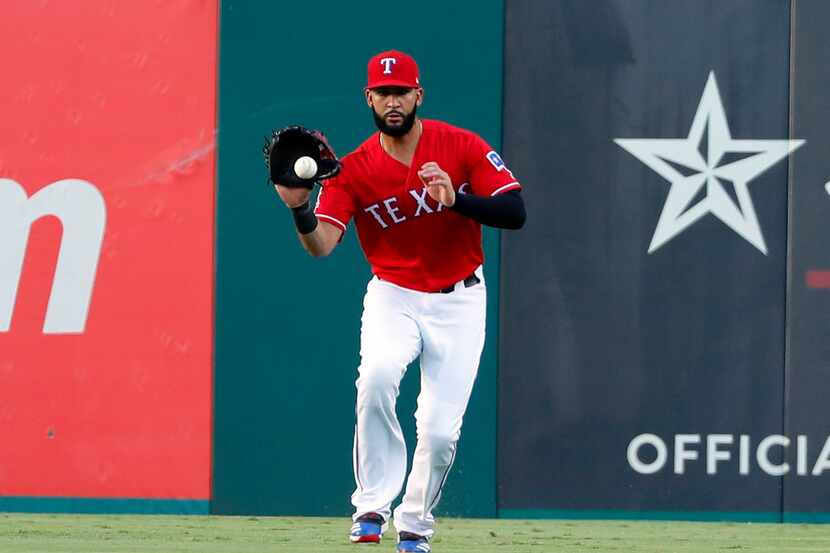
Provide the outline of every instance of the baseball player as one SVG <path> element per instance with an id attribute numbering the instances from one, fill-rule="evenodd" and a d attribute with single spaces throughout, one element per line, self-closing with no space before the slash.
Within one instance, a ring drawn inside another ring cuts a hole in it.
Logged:
<path id="1" fill-rule="evenodd" d="M 525 210 L 517 180 L 492 148 L 475 133 L 416 115 L 424 96 L 415 59 L 400 51 L 385 51 L 370 59 L 365 97 L 379 131 L 342 160 L 342 172 L 324 183 L 313 210 L 309 204 L 310 190 L 276 185 L 280 197 L 292 211 L 302 245 L 313 257 L 328 255 L 340 241 L 350 221 L 354 220 L 359 240 L 374 275 L 367 287 L 362 317 L 353 458 L 356 487 L 351 499 L 355 510 L 350 538 L 353 543 L 379 543 L 391 517 L 398 533 L 397 551 L 428 553 L 434 530 L 434 512 L 456 453 L 463 418 L 473 386 L 485 338 L 486 291 L 482 268 L 481 225 L 518 230 L 524 224 Z M 416 410 L 417 444 L 403 499 L 393 513 L 392 504 L 404 485 L 407 462 L 405 443 L 395 409 L 399 385 L 408 364 L 420 356 L 421 387 Z"/>

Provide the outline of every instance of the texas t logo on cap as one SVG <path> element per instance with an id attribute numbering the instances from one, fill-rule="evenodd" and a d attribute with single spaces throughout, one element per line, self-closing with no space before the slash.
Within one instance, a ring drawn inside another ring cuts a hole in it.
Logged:
<path id="1" fill-rule="evenodd" d="M 397 62 L 396 58 L 389 57 L 387 58 L 382 58 L 380 61 L 384 66 L 383 74 L 390 74 L 392 73 L 391 69 L 391 65 Z"/>
<path id="2" fill-rule="evenodd" d="M 400 51 L 391 50 L 377 54 L 370 59 L 368 65 L 367 88 L 371 89 L 387 86 L 395 86 L 407 88 L 420 88 L 418 65 L 412 57 Z"/>

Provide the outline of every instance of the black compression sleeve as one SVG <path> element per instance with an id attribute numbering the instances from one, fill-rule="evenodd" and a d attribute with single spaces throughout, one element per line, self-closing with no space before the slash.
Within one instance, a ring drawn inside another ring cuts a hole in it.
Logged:
<path id="1" fill-rule="evenodd" d="M 513 190 L 496 196 L 488 197 L 477 196 L 470 194 L 456 194 L 455 204 L 450 208 L 461 214 L 471 218 L 480 223 L 491 227 L 509 229 L 519 229 L 524 225 L 526 214 L 523 200 L 519 190 Z"/>
<path id="2" fill-rule="evenodd" d="M 292 208 L 291 209 L 298 232 L 303 235 L 308 234 L 314 231 L 318 225 L 318 221 L 314 213 L 313 208 L 310 207 L 310 203 L 307 201 L 300 206 Z"/>

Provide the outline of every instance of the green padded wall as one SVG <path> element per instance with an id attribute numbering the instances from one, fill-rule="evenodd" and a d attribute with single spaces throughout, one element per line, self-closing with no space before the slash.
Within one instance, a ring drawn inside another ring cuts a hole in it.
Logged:
<path id="1" fill-rule="evenodd" d="M 224 1 L 220 12 L 220 55 L 217 223 L 217 257 L 214 472 L 212 513 L 348 515 L 353 484 L 351 457 L 360 312 L 365 285 L 371 275 L 352 229 L 330 258 L 311 259 L 297 242 L 289 214 L 267 182 L 260 151 L 264 136 L 273 128 L 296 122 L 325 130 L 338 154 L 345 155 L 375 130 L 362 96 L 367 58 L 381 50 L 395 48 L 410 52 L 419 62 L 426 94 L 421 114 L 473 129 L 496 147 L 500 146 L 503 13 L 502 0 L 445 2 L 429 0 L 410 5 L 360 5 L 346 2 L 256 3 Z M 458 457 L 437 515 L 495 516 L 496 348 L 498 327 L 498 233 L 489 231 L 484 238 L 489 288 L 488 339 L 476 388 L 464 424 Z M 407 372 L 398 406 L 410 450 L 414 447 L 414 413 L 418 379 L 417 363 Z"/>

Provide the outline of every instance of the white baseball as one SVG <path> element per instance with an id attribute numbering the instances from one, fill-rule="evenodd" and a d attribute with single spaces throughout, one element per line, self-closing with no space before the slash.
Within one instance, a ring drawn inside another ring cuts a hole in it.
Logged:
<path id="1" fill-rule="evenodd" d="M 308 156 L 302 156 L 295 161 L 294 170 L 298 178 L 307 179 L 314 177 L 317 172 L 317 165 L 314 159 Z"/>

